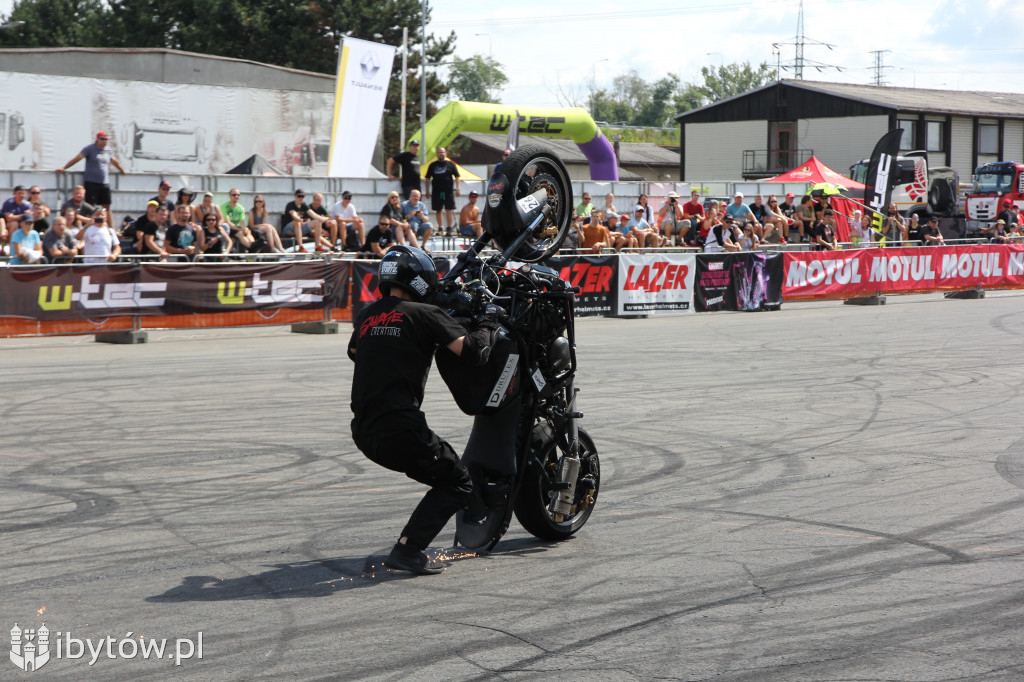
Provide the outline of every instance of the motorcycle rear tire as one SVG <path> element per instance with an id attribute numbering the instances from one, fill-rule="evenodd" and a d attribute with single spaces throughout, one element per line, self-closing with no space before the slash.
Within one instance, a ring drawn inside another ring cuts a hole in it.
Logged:
<path id="1" fill-rule="evenodd" d="M 591 438 L 583 429 L 579 429 L 579 453 L 581 464 L 576 490 L 576 501 L 581 501 L 586 492 L 581 489 L 580 480 L 589 475 L 595 480 L 593 499 L 583 510 L 560 522 L 556 522 L 547 508 L 550 498 L 542 488 L 546 478 L 532 461 L 524 473 L 525 478 L 514 509 L 515 516 L 524 529 L 534 536 L 544 540 L 559 541 L 567 539 L 579 530 L 589 518 L 596 503 L 600 486 L 600 465 L 597 450 Z M 553 441 L 547 441 L 542 452 L 536 453 L 540 461 L 546 463 L 553 457 L 557 457 L 557 450 Z"/>

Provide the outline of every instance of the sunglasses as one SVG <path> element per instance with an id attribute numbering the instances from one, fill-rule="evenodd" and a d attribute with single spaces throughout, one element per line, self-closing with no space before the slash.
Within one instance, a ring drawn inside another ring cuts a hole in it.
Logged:
<path id="1" fill-rule="evenodd" d="M 260 199 L 256 199 L 255 201 L 254 199 L 254 203 L 265 203 L 264 200 Z"/>
<path id="2" fill-rule="evenodd" d="M 30 191 L 30 194 L 40 194 L 40 191 L 38 190 L 34 190 Z"/>
<path id="3" fill-rule="evenodd" d="M 238 197 L 241 195 L 237 193 L 233 193 L 228 196 L 233 197 Z"/>
<path id="4" fill-rule="evenodd" d="M 207 222 L 216 222 L 217 219 L 214 217 L 209 217 L 204 220 Z"/>

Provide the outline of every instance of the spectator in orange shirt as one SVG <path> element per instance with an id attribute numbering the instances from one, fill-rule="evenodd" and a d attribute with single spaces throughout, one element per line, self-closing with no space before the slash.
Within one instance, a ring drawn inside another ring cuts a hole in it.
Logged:
<path id="1" fill-rule="evenodd" d="M 613 247 L 609 235 L 608 231 L 601 223 L 601 218 L 604 212 L 597 210 L 592 210 L 589 220 L 585 217 L 582 228 L 583 236 L 581 245 L 581 249 L 588 250 L 593 253 L 601 253 L 602 249 Z"/>

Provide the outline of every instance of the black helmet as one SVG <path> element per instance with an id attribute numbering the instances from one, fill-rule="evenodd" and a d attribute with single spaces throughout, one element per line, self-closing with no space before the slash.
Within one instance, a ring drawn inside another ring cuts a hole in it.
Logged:
<path id="1" fill-rule="evenodd" d="M 434 262 L 423 250 L 403 245 L 397 245 L 388 250 L 381 259 L 378 272 L 378 287 L 383 295 L 388 295 L 392 286 L 400 287 L 411 295 L 416 301 L 426 301 L 431 299 L 439 287 L 439 279 Z"/>

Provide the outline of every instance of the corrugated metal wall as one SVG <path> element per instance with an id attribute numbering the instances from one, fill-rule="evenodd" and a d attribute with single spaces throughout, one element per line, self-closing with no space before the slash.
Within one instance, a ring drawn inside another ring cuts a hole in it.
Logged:
<path id="1" fill-rule="evenodd" d="M 763 120 L 716 123 L 688 123 L 685 127 L 685 172 L 686 178 L 697 178 L 709 180 L 735 180 L 741 177 L 743 150 L 767 150 L 767 122 Z"/>
<path id="2" fill-rule="evenodd" d="M 801 149 L 812 149 L 816 157 L 832 169 L 843 174 L 848 174 L 850 165 L 869 157 L 875 143 L 889 129 L 889 116 L 872 116 L 817 119 L 802 119 L 798 121 L 797 146 Z"/>

